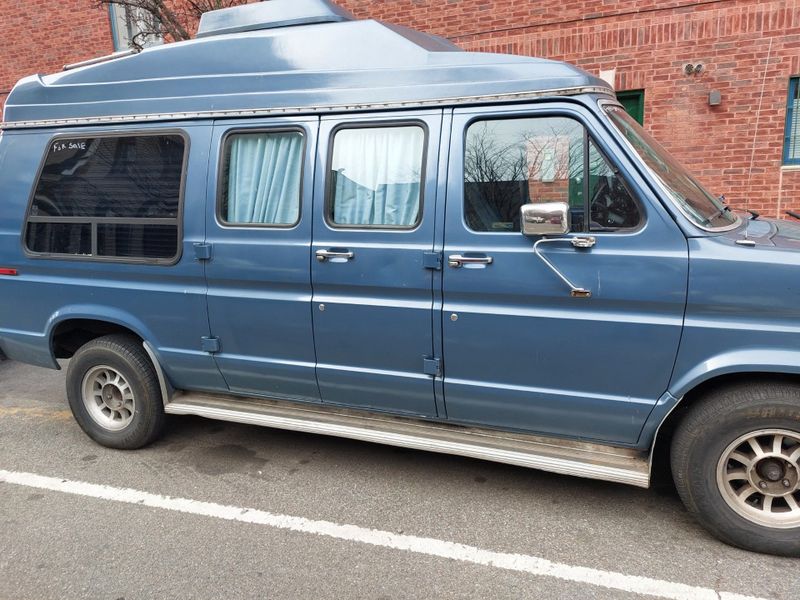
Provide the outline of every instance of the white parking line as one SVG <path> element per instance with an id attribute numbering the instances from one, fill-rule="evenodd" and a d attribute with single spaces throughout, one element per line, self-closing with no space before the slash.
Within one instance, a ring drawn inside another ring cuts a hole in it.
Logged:
<path id="1" fill-rule="evenodd" d="M 266 526 L 421 554 L 585 584 L 660 598 L 679 600 L 761 600 L 756 598 L 678 583 L 553 562 L 533 556 L 498 552 L 442 540 L 412 536 L 356 526 L 270 513 L 264 511 L 159 495 L 132 489 L 119 488 L 0 469 L 0 482 L 94 498 L 139 505 L 202 516 Z"/>

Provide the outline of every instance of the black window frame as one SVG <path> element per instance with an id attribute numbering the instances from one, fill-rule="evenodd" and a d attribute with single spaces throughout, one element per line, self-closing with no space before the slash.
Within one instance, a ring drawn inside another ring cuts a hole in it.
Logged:
<path id="1" fill-rule="evenodd" d="M 226 131 L 221 140 L 217 169 L 216 207 L 215 212 L 217 221 L 220 226 L 227 229 L 237 229 L 241 228 L 252 229 L 275 229 L 290 230 L 298 227 L 302 220 L 305 189 L 305 181 L 308 137 L 306 129 L 300 126 L 279 126 L 273 127 L 262 126 L 253 128 L 237 127 Z M 225 169 L 227 161 L 230 140 L 234 135 L 261 134 L 278 134 L 281 133 L 300 133 L 302 138 L 300 186 L 298 200 L 298 215 L 296 221 L 291 224 L 241 223 L 229 222 L 224 218 L 222 204 L 224 189 L 227 182 L 225 175 Z"/>
<path id="2" fill-rule="evenodd" d="M 27 258 L 72 261 L 167 266 L 174 266 L 183 258 L 185 193 L 191 144 L 191 138 L 185 130 L 174 128 L 169 129 L 119 130 L 111 132 L 88 131 L 90 132 L 61 133 L 51 136 L 48 140 L 31 189 L 21 235 L 21 243 L 24 254 Z M 135 218 L 113 217 L 43 217 L 31 215 L 37 190 L 49 155 L 54 144 L 59 141 L 79 140 L 103 138 L 160 137 L 179 136 L 184 142 L 183 155 L 177 214 L 176 218 Z M 101 256 L 97 254 L 98 225 L 177 225 L 176 253 L 173 257 L 161 258 Z M 31 223 L 54 224 L 87 224 L 91 226 L 92 254 L 72 254 L 32 251 L 28 245 L 28 230 Z"/>
<path id="3" fill-rule="evenodd" d="M 401 232 L 409 232 L 417 230 L 422 223 L 425 205 L 425 190 L 427 183 L 427 172 L 429 145 L 429 129 L 426 122 L 421 120 L 412 118 L 380 121 L 343 122 L 336 125 L 331 131 L 329 136 L 326 161 L 325 182 L 325 194 L 323 214 L 326 225 L 335 230 L 351 230 Z M 420 189 L 419 206 L 417 218 L 411 226 L 393 225 L 373 225 L 359 224 L 355 225 L 339 224 L 332 220 L 333 198 L 333 178 L 331 177 L 334 147 L 336 136 L 341 130 L 359 129 L 400 128 L 401 127 L 419 127 L 423 133 L 423 147 L 420 177 Z"/>
<path id="4" fill-rule="evenodd" d="M 620 179 L 638 209 L 639 219 L 636 227 L 591 229 L 590 218 L 590 200 L 588 196 L 589 176 L 584 176 L 582 185 L 583 195 L 584 224 L 582 230 L 569 231 L 567 235 L 584 233 L 599 234 L 614 234 L 621 235 L 635 233 L 643 228 L 647 220 L 647 214 L 644 208 L 644 204 L 634 191 L 623 171 L 615 162 L 611 160 L 608 154 L 598 141 L 598 137 L 592 134 L 586 122 L 577 115 L 563 112 L 543 112 L 532 113 L 514 113 L 485 115 L 477 115 L 465 123 L 462 134 L 461 176 L 462 182 L 461 193 L 462 197 L 461 208 L 461 219 L 463 227 L 472 234 L 483 235 L 509 235 L 520 234 L 520 231 L 513 230 L 507 231 L 482 231 L 471 228 L 466 218 L 466 209 L 465 176 L 464 169 L 466 158 L 468 130 L 476 123 L 505 120 L 520 120 L 536 118 L 552 118 L 557 117 L 570 119 L 580 124 L 583 130 L 583 163 L 584 173 L 588 173 L 589 167 L 589 145 L 592 141 L 597 150 Z"/>

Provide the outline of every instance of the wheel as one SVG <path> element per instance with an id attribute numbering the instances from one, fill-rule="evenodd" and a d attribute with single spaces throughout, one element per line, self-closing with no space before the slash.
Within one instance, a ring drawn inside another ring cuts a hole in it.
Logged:
<path id="1" fill-rule="evenodd" d="M 87 343 L 76 352 L 68 366 L 66 379 L 68 400 L 75 419 L 86 434 L 101 445 L 121 449 L 136 449 L 154 441 L 160 433 L 165 419 L 161 391 L 154 368 L 140 341 L 132 336 L 114 334 L 102 337 Z"/>
<path id="2" fill-rule="evenodd" d="M 786 383 L 754 383 L 717 390 L 705 397 L 686 414 L 673 437 L 671 451 L 671 466 L 676 487 L 685 505 L 704 527 L 721 540 L 744 549 L 783 556 L 800 557 L 800 386 Z"/>

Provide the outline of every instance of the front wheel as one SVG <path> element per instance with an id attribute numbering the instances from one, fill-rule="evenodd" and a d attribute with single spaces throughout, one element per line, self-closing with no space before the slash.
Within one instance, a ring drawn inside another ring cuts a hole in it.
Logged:
<path id="1" fill-rule="evenodd" d="M 122 335 L 109 335 L 91 341 L 78 350 L 68 365 L 67 374 L 67 393 L 70 406 L 75 419 L 86 434 L 101 445 L 121 449 L 137 449 L 153 441 L 160 435 L 164 420 L 163 400 L 156 373 L 140 341 L 132 336 Z"/>
<path id="2" fill-rule="evenodd" d="M 800 385 L 773 383 L 756 383 L 716 390 L 692 407 L 680 424 L 672 442 L 671 461 L 674 480 L 682 500 L 703 526 L 723 541 L 748 550 L 800 558 Z"/>

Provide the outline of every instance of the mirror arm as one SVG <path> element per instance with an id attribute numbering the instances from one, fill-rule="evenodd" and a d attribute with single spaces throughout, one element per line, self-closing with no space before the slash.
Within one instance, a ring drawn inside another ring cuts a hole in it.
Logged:
<path id="1" fill-rule="evenodd" d="M 594 246 L 597 240 L 592 236 L 579 236 L 572 238 L 542 238 L 536 241 L 533 246 L 534 251 L 537 257 L 541 259 L 549 268 L 554 273 L 570 288 L 570 293 L 571 297 L 587 298 L 591 297 L 591 291 L 576 286 L 553 265 L 539 250 L 539 246 L 544 243 L 567 242 L 571 243 L 576 248 L 590 248 Z"/>

